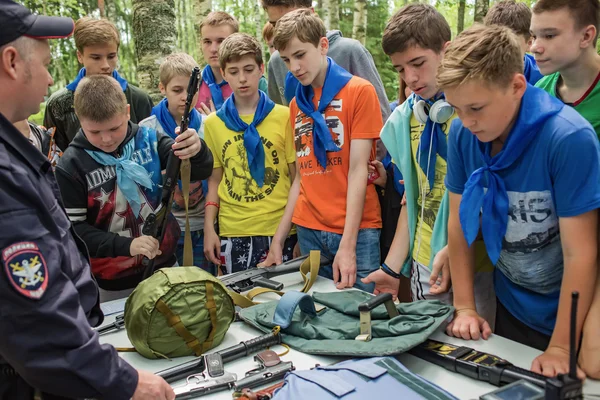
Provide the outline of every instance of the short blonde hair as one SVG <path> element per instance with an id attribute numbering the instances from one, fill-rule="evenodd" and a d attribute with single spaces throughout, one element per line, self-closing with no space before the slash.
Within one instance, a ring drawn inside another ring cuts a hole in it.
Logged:
<path id="1" fill-rule="evenodd" d="M 284 15 L 283 17 L 279 19 L 275 27 L 273 42 L 274 47 L 278 50 L 284 50 L 292 39 L 296 36 L 302 43 L 311 43 L 317 48 L 322 37 L 326 37 L 326 29 L 322 20 L 310 9 L 298 9 Z"/>
<path id="2" fill-rule="evenodd" d="M 275 27 L 274 29 L 274 25 L 267 21 L 263 27 L 262 31 L 262 35 L 263 39 L 267 43 L 273 39 Z"/>
<path id="3" fill-rule="evenodd" d="M 167 56 L 160 66 L 159 71 L 159 78 L 162 85 L 166 87 L 173 78 L 177 76 L 184 76 L 189 77 L 195 67 L 199 67 L 197 62 L 189 55 L 186 53 L 180 52 L 178 53 L 173 53 Z"/>
<path id="4" fill-rule="evenodd" d="M 124 93 L 120 85 L 114 78 L 104 75 L 93 75 L 85 77 L 80 81 L 74 94 L 74 106 L 75 112 L 79 119 L 86 119 L 95 122 L 103 122 L 111 119 L 116 116 L 127 112 L 127 101 Z"/>
<path id="5" fill-rule="evenodd" d="M 83 53 L 85 47 L 99 45 L 112 44 L 112 43 L 116 44 L 118 49 L 120 42 L 119 33 L 115 25 L 107 19 L 96 19 L 89 17 L 84 17 L 76 21 L 73 35 L 74 37 L 76 47 L 79 52 Z"/>
<path id="6" fill-rule="evenodd" d="M 495 84 L 501 87 L 508 87 L 515 74 L 523 73 L 524 68 L 522 51 L 515 33 L 506 27 L 496 25 L 488 26 L 477 24 L 461 33 L 448 47 L 437 71 L 437 86 L 442 89 L 459 86 L 468 81 L 477 80 L 485 84 Z"/>
<path id="7" fill-rule="evenodd" d="M 202 21 L 199 28 L 200 32 L 204 26 L 217 26 L 226 25 L 231 27 L 234 33 L 239 32 L 239 24 L 238 20 L 229 14 L 225 12 L 221 11 L 215 11 L 209 13 Z"/>
<path id="8" fill-rule="evenodd" d="M 249 55 L 253 56 L 256 62 L 260 67 L 263 63 L 262 52 L 259 42 L 253 37 L 245 33 L 235 33 L 226 38 L 221 44 L 219 48 L 219 62 L 220 66 L 224 71 L 228 62 L 235 62 L 245 56 Z"/>

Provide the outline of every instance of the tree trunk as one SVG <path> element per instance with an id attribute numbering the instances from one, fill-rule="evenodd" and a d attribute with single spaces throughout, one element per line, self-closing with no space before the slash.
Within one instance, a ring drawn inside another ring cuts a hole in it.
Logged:
<path id="1" fill-rule="evenodd" d="M 254 5 L 253 6 L 255 24 L 256 38 L 262 45 L 263 42 L 262 31 L 263 25 L 261 16 L 260 11 L 259 0 L 253 0 Z"/>
<path id="2" fill-rule="evenodd" d="M 105 1 L 103 0 L 98 0 L 97 3 L 98 3 L 98 7 L 100 14 L 101 18 L 105 18 L 106 17 L 105 12 Z"/>
<path id="3" fill-rule="evenodd" d="M 477 22 L 482 23 L 484 19 L 484 18 L 487 13 L 489 5 L 489 0 L 476 0 L 475 2 L 474 17 L 474 22 Z"/>
<path id="4" fill-rule="evenodd" d="M 355 0 L 354 6 L 353 25 L 353 33 L 352 31 L 353 38 L 365 45 L 366 38 L 367 18 L 367 9 L 366 0 Z"/>
<path id="5" fill-rule="evenodd" d="M 212 4 L 212 0 L 193 0 L 194 16 L 194 25 L 196 37 L 196 41 L 198 49 L 199 58 L 198 59 L 200 64 L 203 62 L 200 50 L 202 41 L 201 36 L 200 25 L 204 18 L 211 12 Z"/>
<path id="6" fill-rule="evenodd" d="M 457 33 L 461 33 L 464 29 L 465 15 L 466 4 L 466 0 L 459 0 L 458 8 L 457 27 Z"/>
<path id="7" fill-rule="evenodd" d="M 324 22 L 326 29 L 329 30 L 331 29 L 331 0 L 322 0 L 322 18 Z"/>
<path id="8" fill-rule="evenodd" d="M 329 9 L 330 27 L 327 29 L 335 30 L 339 29 L 340 23 L 340 11 L 339 0 L 328 0 L 329 2 Z"/>
<path id="9" fill-rule="evenodd" d="M 155 103 L 159 102 L 162 97 L 158 89 L 159 77 L 159 65 L 163 58 L 173 52 L 176 47 L 176 21 L 174 0 L 133 0 L 133 35 L 135 39 L 137 62 L 137 71 L 138 83 L 141 88 L 148 92 Z"/>

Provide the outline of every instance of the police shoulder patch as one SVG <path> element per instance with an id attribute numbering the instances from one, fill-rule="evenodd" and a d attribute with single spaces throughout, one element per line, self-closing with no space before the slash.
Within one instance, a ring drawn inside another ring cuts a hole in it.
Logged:
<path id="1" fill-rule="evenodd" d="M 45 292 L 48 285 L 48 269 L 44 258 L 36 244 L 32 242 L 21 242 L 10 245 L 2 251 L 2 257 L 7 277 L 12 286 L 21 294 L 32 299 L 40 299 Z"/>

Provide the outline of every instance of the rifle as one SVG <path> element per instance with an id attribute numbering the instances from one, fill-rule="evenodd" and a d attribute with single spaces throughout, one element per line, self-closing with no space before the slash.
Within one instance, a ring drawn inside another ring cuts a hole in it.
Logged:
<path id="1" fill-rule="evenodd" d="M 458 346 L 434 340 L 428 340 L 420 345 L 410 350 L 409 353 L 420 358 L 451 371 L 460 373 L 474 379 L 486 382 L 496 386 L 500 386 L 514 382 L 522 379 L 542 388 L 546 386 L 546 377 L 526 369 L 520 368 L 515 366 L 509 362 L 494 355 L 478 351 L 465 346 Z"/>
<path id="2" fill-rule="evenodd" d="M 254 356 L 254 360 L 258 362 L 259 367 L 246 373 L 246 377 L 235 382 L 234 387 L 235 391 L 240 391 L 243 389 L 250 389 L 283 379 L 283 378 L 288 372 L 296 370 L 292 362 L 283 362 L 280 358 L 273 350 L 266 350 Z"/>
<path id="3" fill-rule="evenodd" d="M 113 323 L 97 328 L 96 327 L 96 331 L 99 335 L 103 335 L 108 333 L 112 333 L 113 331 L 117 331 L 123 328 L 125 324 L 124 318 L 124 314 L 119 314 L 121 315 L 118 315 Z"/>
<path id="4" fill-rule="evenodd" d="M 216 352 L 198 357 L 180 365 L 176 366 L 155 373 L 170 383 L 189 377 L 197 376 L 191 380 L 198 380 L 201 375 L 204 379 L 204 383 L 210 383 L 210 380 L 223 375 L 224 373 L 223 364 L 230 361 L 244 357 L 270 346 L 273 346 L 281 343 L 281 339 L 278 328 L 272 332 Z M 235 382 L 235 375 L 231 383 Z"/>
<path id="5" fill-rule="evenodd" d="M 240 293 L 250 290 L 257 286 L 279 291 L 283 289 L 283 284 L 269 279 L 277 276 L 299 271 L 301 265 L 310 255 L 306 255 L 285 262 L 277 266 L 261 268 L 256 267 L 226 275 L 218 277 L 224 285 L 231 290 Z M 332 261 L 321 254 L 320 262 L 320 266 L 329 265 Z"/>
<path id="6" fill-rule="evenodd" d="M 181 164 L 181 159 L 175 155 L 172 149 L 168 158 L 161 196 L 161 202 L 156 210 L 146 218 L 142 230 L 142 234 L 155 237 L 161 246 L 167 227 L 167 219 L 171 212 L 174 192 L 177 185 Z M 192 71 L 188 85 L 187 92 L 186 105 L 180 126 L 180 133 L 184 132 L 188 129 L 190 108 L 194 97 L 199 88 L 200 76 L 200 70 L 196 66 Z M 156 257 L 151 260 L 144 256 L 142 263 L 145 267 L 143 278 L 144 280 L 153 274 Z"/>

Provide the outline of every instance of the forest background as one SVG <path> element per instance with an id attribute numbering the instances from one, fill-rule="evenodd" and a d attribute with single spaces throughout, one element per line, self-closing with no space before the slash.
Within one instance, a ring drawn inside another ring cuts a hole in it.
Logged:
<path id="1" fill-rule="evenodd" d="M 269 54 L 261 33 L 267 17 L 258 0 L 23 0 L 22 4 L 39 14 L 69 16 L 76 20 L 84 16 L 108 18 L 117 26 L 121 34 L 118 71 L 129 81 L 147 91 L 157 103 L 161 97 L 158 87 L 158 67 L 162 58 L 175 51 L 183 51 L 193 56 L 201 65 L 205 64 L 201 53 L 199 25 L 203 17 L 211 11 L 225 11 L 236 17 L 240 23 L 240 31 L 253 35 L 263 44 L 266 61 Z M 381 37 L 387 21 L 396 10 L 414 0 L 313 0 L 314 9 L 324 21 L 328 29 L 339 29 L 345 37 L 352 37 L 362 42 L 372 54 L 390 101 L 397 97 L 399 83 L 397 74 L 381 47 Z M 496 1 L 492 0 L 420 0 L 434 6 L 444 15 L 451 27 L 453 37 L 476 22 L 482 21 L 487 11 Z M 52 58 L 50 70 L 55 82 L 49 91 L 49 95 L 73 80 L 82 66 L 78 64 L 74 40 L 51 40 Z M 42 110 L 30 119 L 41 124 L 45 104 L 42 104 Z M 536 0 L 519 0 L 531 6 Z"/>

